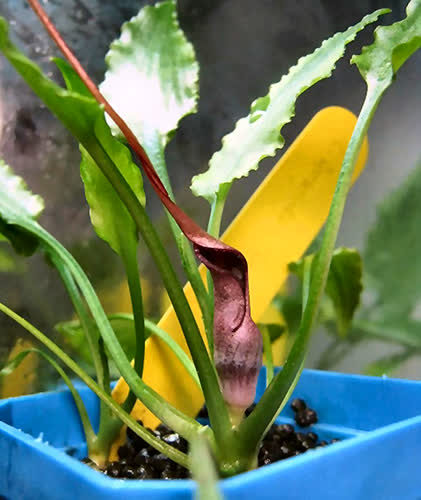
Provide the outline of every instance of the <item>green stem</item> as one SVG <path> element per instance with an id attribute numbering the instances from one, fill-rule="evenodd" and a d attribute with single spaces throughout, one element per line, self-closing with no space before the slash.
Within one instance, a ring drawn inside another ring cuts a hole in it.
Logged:
<path id="1" fill-rule="evenodd" d="M 203 340 L 180 283 L 162 244 L 143 207 L 124 178 L 98 142 L 84 145 L 110 182 L 129 211 L 152 255 L 158 268 L 183 331 L 199 376 L 207 405 L 212 428 L 219 443 L 228 443 L 232 436 L 231 427 L 228 412 L 219 385 L 215 369 L 209 357 Z M 154 409 L 147 405 L 151 411 L 163 420 Z M 121 372 L 128 383 L 130 380 Z M 130 377 L 131 383 L 135 381 Z"/>
<path id="2" fill-rule="evenodd" d="M 122 424 L 121 420 L 116 416 L 104 402 L 105 401 L 100 400 L 100 412 L 98 433 L 96 437 L 95 450 L 98 457 L 104 457 L 106 461 L 108 459 L 112 444 L 115 440 L 121 428 Z M 111 380 L 110 381 L 109 365 L 103 338 L 100 336 L 98 344 L 98 349 L 104 368 L 104 388 L 102 388 L 107 394 L 111 394 L 110 386 Z M 128 411 L 123 404 L 123 409 L 130 414 L 131 408 Z"/>
<path id="3" fill-rule="evenodd" d="M 315 322 L 320 301 L 323 294 L 333 252 L 348 193 L 351 185 L 353 171 L 363 141 L 382 94 L 381 92 L 372 92 L 368 91 L 356 124 L 345 155 L 326 224 L 320 249 L 312 265 L 311 280 L 308 298 L 296 339 L 283 369 L 277 374 L 254 410 L 248 418 L 243 421 L 240 427 L 240 438 L 244 439 L 246 451 L 250 452 L 254 450 L 272 421 L 276 416 L 290 391 L 298 380 L 297 376 L 302 368 L 311 332 Z"/>
<path id="4" fill-rule="evenodd" d="M 219 238 L 222 218 L 226 197 L 220 196 L 219 191 L 211 204 L 211 211 L 208 223 L 207 233 L 216 238 Z M 212 276 L 208 269 L 206 273 L 207 279 L 208 296 L 211 308 L 211 319 L 212 329 L 207 338 L 210 351 L 213 359 L 214 348 L 213 327 L 214 298 L 214 290 Z"/>
<path id="5" fill-rule="evenodd" d="M 132 307 L 136 345 L 136 349 L 134 359 L 134 368 L 137 374 L 142 377 L 143 373 L 145 346 L 145 329 L 143 305 L 142 292 L 136 250 L 136 246 L 129 244 L 121 245 L 122 251 L 122 257 L 126 272 Z M 131 389 L 123 405 L 124 408 L 129 414 L 136 401 L 136 397 Z"/>
<path id="6" fill-rule="evenodd" d="M 171 427 L 186 439 L 201 426 L 194 419 L 187 416 L 171 405 L 155 391 L 144 383 L 132 367 L 113 330 L 93 288 L 80 266 L 68 251 L 46 231 L 34 221 L 20 221 L 20 226 L 39 237 L 48 251 L 55 252 L 71 272 L 84 297 L 104 341 L 117 367 L 129 386 L 140 400 L 161 420 Z"/>
<path id="7" fill-rule="evenodd" d="M 274 374 L 274 370 L 272 352 L 272 346 L 268 329 L 264 324 L 260 329 L 261 331 L 263 343 L 263 351 L 265 359 L 266 371 L 266 386 L 268 386 L 273 378 Z"/>
<path id="8" fill-rule="evenodd" d="M 189 461 L 187 455 L 183 453 L 161 440 L 157 438 L 145 428 L 137 423 L 130 415 L 123 411 L 116 401 L 113 400 L 111 396 L 101 389 L 97 383 L 90 377 L 63 351 L 43 333 L 2 303 L 0 303 L 0 310 L 23 327 L 43 344 L 54 354 L 71 370 L 102 400 L 106 403 L 109 407 L 120 419 L 149 444 L 159 451 L 163 453 L 176 462 L 185 467 L 189 467 Z"/>
<path id="9" fill-rule="evenodd" d="M 50 252 L 50 257 L 53 263 L 60 275 L 74 307 L 87 340 L 94 365 L 98 383 L 101 389 L 110 395 L 110 385 L 108 361 L 105 351 L 103 340 L 93 329 L 93 323 L 87 311 L 77 286 L 72 275 L 59 258 L 54 254 Z M 100 402 L 100 424 L 97 436 L 90 437 L 86 436 L 90 456 L 96 455 L 95 463 L 104 462 L 108 457 L 110 447 L 115 438 L 115 434 L 104 435 L 103 429 L 109 427 L 111 421 L 117 420 L 102 400 Z"/>
<path id="10" fill-rule="evenodd" d="M 148 334 L 146 338 L 151 334 L 155 335 L 168 345 L 178 359 L 199 388 L 201 388 L 200 381 L 198 377 L 197 372 L 193 363 L 182 348 L 174 340 L 170 335 L 153 322 L 145 318 L 145 327 Z M 108 316 L 109 320 L 120 320 L 133 321 L 133 315 L 128 313 L 116 313 Z"/>
<path id="11" fill-rule="evenodd" d="M 72 395 L 79 414 L 87 443 L 88 453 L 91 449 L 96 437 L 93 429 L 84 403 L 67 374 L 53 358 L 43 351 L 37 348 L 29 348 L 21 352 L 0 371 L 0 375 L 12 373 L 15 368 L 23 359 L 28 353 L 35 353 L 45 359 L 57 372 L 69 389 Z"/>
<path id="12" fill-rule="evenodd" d="M 52 262 L 59 273 L 64 285 L 73 305 L 85 335 L 93 362 L 98 383 L 102 389 L 106 390 L 104 382 L 104 365 L 98 350 L 98 342 L 99 338 L 97 332 L 94 332 L 92 320 L 90 318 L 82 299 L 78 288 L 74 280 L 72 275 L 59 258 L 53 253 L 49 253 L 49 256 Z"/>
<path id="13" fill-rule="evenodd" d="M 203 322 L 207 339 L 212 336 L 213 326 L 213 317 L 212 313 L 213 309 L 205 286 L 198 270 L 198 265 L 191 246 L 189 242 L 169 212 L 166 211 L 169 222 L 170 228 L 172 232 L 181 258 L 182 265 L 198 301 L 201 310 Z M 154 149 L 153 162 L 155 169 L 171 200 L 175 202 L 175 198 L 167 170 L 161 136 L 158 134 L 154 141 L 158 146 Z"/>
<path id="14" fill-rule="evenodd" d="M 136 348 L 134 358 L 134 369 L 139 376 L 142 377 L 144 364 L 145 342 L 145 330 L 143 306 L 142 292 L 137 257 L 137 248 L 132 239 L 128 239 L 125 241 L 121 241 L 120 247 L 121 251 L 121 256 L 125 267 L 133 313 L 132 318 L 134 325 L 135 342 Z M 122 423 L 117 417 L 101 413 L 100 424 L 98 435 L 98 441 L 103 449 L 108 449 L 117 437 L 121 429 Z M 136 395 L 131 388 L 122 406 L 123 410 L 130 413 L 136 402 Z"/>
<path id="15" fill-rule="evenodd" d="M 224 500 L 219 490 L 218 483 L 218 475 L 215 464 L 210 445 L 203 432 L 199 432 L 196 438 L 192 441 L 190 451 L 190 459 L 192 475 L 193 479 L 197 482 L 198 491 L 195 498 L 199 500 Z"/>
<path id="16" fill-rule="evenodd" d="M 145 330 L 143 304 L 141 284 L 136 251 L 136 247 L 130 248 L 126 245 L 123 250 L 123 260 L 127 274 L 128 284 L 131 300 L 133 315 L 135 329 L 136 347 L 134 362 L 135 369 L 139 376 L 142 378 L 144 362 L 145 340 Z"/>

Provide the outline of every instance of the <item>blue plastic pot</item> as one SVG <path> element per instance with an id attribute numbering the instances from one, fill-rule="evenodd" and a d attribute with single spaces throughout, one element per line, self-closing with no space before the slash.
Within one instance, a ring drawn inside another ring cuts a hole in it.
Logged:
<path id="1" fill-rule="evenodd" d="M 421 382 L 416 382 L 321 372 L 308 370 L 304 372 L 293 396 L 304 398 L 319 414 L 319 423 L 312 428 L 322 439 L 341 438 L 341 442 L 222 481 L 221 486 L 226 499 L 230 500 L 248 498 L 293 500 L 412 500 L 421 499 Z M 162 500 L 167 499 L 191 499 L 195 489 L 194 483 L 188 480 L 170 481 L 128 481 L 112 479 L 90 469 L 75 458 L 83 458 L 86 452 L 82 429 L 70 393 L 67 390 L 0 401 L 0 495 L 9 500 L 79 500 L 99 498 L 103 500 L 132 499 Z M 94 421 L 98 419 L 98 400 L 88 389 L 82 388 L 81 394 Z M 283 422 L 292 422 L 292 411 L 286 407 L 279 420 Z M 264 379 L 262 374 L 257 394 L 262 392 Z"/>

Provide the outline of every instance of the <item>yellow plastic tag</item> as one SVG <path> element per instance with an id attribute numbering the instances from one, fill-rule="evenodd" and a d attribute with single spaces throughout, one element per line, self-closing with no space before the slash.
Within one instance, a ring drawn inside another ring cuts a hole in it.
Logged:
<path id="1" fill-rule="evenodd" d="M 276 165 L 240 212 L 222 237 L 223 241 L 243 252 L 248 262 L 252 313 L 254 320 L 258 321 L 287 277 L 287 264 L 300 258 L 321 228 L 327 217 L 343 158 L 356 121 L 355 116 L 348 110 L 338 107 L 330 107 L 318 112 Z M 204 403 L 202 394 L 167 346 L 154 336 L 146 342 L 144 381 L 172 404 L 187 414 L 194 416 Z M 170 307 L 159 322 L 159 326 L 166 331 L 188 352 L 184 337 L 172 307 Z M 160 421 L 138 401 L 133 411 L 134 418 L 142 420 L 146 426 L 154 428 Z M 199 308 L 190 284 L 186 284 L 184 291 L 199 325 L 203 331 Z M 124 400 L 128 392 L 127 384 L 121 378 L 113 392 L 114 397 L 119 403 Z M 368 143 L 365 139 L 354 174 L 354 180 L 359 175 L 367 159 Z"/>
<path id="2" fill-rule="evenodd" d="M 0 399 L 14 397 L 30 393 L 33 389 L 37 377 L 38 355 L 34 352 L 28 354 L 14 370 L 11 374 L 0 377 Z M 23 351 L 33 348 L 34 344 L 30 340 L 18 339 L 9 354 L 7 361 L 11 361 Z"/>

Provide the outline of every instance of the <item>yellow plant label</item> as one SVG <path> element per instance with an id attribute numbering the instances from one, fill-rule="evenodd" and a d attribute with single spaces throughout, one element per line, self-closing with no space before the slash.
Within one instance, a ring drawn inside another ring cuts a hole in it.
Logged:
<path id="1" fill-rule="evenodd" d="M 274 167 L 223 235 L 222 240 L 243 252 L 248 261 L 252 315 L 255 321 L 259 320 L 286 279 L 288 274 L 287 265 L 301 257 L 319 231 L 326 220 L 344 155 L 356 121 L 355 116 L 348 110 L 338 107 L 330 107 L 318 112 Z M 173 405 L 194 417 L 204 402 L 201 392 L 169 348 L 154 336 L 146 342 L 144 381 Z M 188 352 L 184 337 L 173 309 L 169 307 L 158 325 L 166 331 Z M 133 410 L 134 417 L 143 421 L 144 425 L 154 428 L 160 421 L 138 401 Z M 199 308 L 191 287 L 188 283 L 184 290 L 199 325 L 203 331 Z M 368 154 L 368 143 L 365 139 L 354 174 L 354 181 L 363 168 Z M 127 384 L 121 379 L 112 393 L 118 403 L 124 400 L 128 392 Z"/>

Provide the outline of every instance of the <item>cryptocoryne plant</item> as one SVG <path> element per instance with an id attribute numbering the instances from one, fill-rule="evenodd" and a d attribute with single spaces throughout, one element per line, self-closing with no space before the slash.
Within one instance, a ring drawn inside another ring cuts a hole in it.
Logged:
<path id="1" fill-rule="evenodd" d="M 262 97 L 252 103 L 249 116 L 241 118 L 210 161 L 209 171 L 192 178 L 193 194 L 206 198 L 212 206 L 208 232 L 199 227 L 175 202 L 164 160 L 164 149 L 182 117 L 196 109 L 198 69 L 193 50 L 178 27 L 174 0 L 143 8 L 137 16 L 123 26 L 121 37 L 112 44 L 106 59 L 108 70 L 99 89 L 91 80 L 36 0 L 27 0 L 67 60 L 54 59 L 65 81 L 65 89 L 52 81 L 9 40 L 7 21 L 0 19 L 0 50 L 20 75 L 80 143 L 81 174 L 95 232 L 123 259 L 132 302 L 136 347 L 132 366 L 86 275 L 69 252 L 36 221 L 44 205 L 3 162 L 0 167 L 0 232 L 20 253 L 29 254 L 41 249 L 58 271 L 72 301 L 87 339 L 96 373 L 96 381 L 89 377 L 68 355 L 31 324 L 0 303 L 0 310 L 22 325 L 101 398 L 100 427 L 95 434 L 81 400 L 65 372 L 49 354 L 42 353 L 62 375 L 72 391 L 82 419 L 90 458 L 102 468 L 107 462 L 111 446 L 124 422 L 149 444 L 183 466 L 194 469 L 188 456 L 150 433 L 129 415 L 137 398 L 163 422 L 193 444 L 193 456 L 210 451 L 220 475 L 230 476 L 256 467 L 259 442 L 287 400 L 300 375 L 325 284 L 344 207 L 359 151 L 377 106 L 401 66 L 421 46 L 421 0 L 410 1 L 405 19 L 390 26 L 376 28 L 373 43 L 352 59 L 367 84 L 367 93 L 348 146 L 319 248 L 315 256 L 302 260 L 303 292 L 301 317 L 295 340 L 283 369 L 274 376 L 254 410 L 245 418 L 245 411 L 255 399 L 257 378 L 262 362 L 262 336 L 251 317 L 247 262 L 240 249 L 231 248 L 218 239 L 223 208 L 233 181 L 258 168 L 261 159 L 272 155 L 285 144 L 280 129 L 293 118 L 296 99 L 308 88 L 330 75 L 348 45 L 362 29 L 389 11 L 385 9 L 364 17 L 360 23 L 330 38 L 311 54 L 303 58 Z M 209 414 L 209 428 L 174 407 L 142 380 L 146 337 L 150 334 L 157 335 L 170 345 L 202 390 Z M 191 356 L 191 361 L 172 339 L 144 317 L 136 251 L 139 233 L 144 240 L 158 268 L 184 334 Z M 141 169 L 167 211 L 185 272 L 192 286 L 201 309 L 206 336 L 202 336 L 165 249 L 146 212 Z M 112 359 L 131 391 L 121 406 L 111 396 L 108 358 Z M 209 271 L 207 287 L 198 271 L 196 257 Z M 9 373 L 25 357 L 24 351 L 2 370 Z"/>

